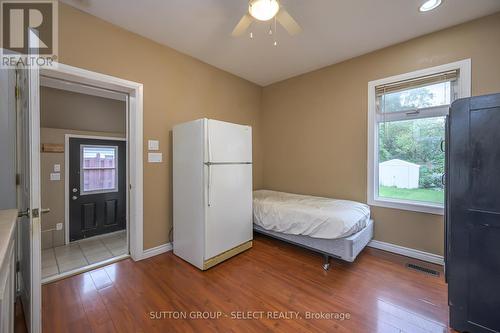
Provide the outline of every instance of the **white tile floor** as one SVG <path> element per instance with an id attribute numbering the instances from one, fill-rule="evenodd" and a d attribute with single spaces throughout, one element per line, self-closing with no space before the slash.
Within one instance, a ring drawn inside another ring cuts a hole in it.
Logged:
<path id="1" fill-rule="evenodd" d="M 102 261 L 128 253 L 127 252 L 126 230 L 120 232 L 94 237 L 76 242 L 63 246 L 42 250 L 42 278 L 48 277 L 69 271 Z"/>

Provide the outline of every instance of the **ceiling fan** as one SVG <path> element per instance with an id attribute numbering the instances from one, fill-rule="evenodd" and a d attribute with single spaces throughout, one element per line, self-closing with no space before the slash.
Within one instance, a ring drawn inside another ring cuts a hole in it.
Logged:
<path id="1" fill-rule="evenodd" d="M 280 3 L 279 0 L 249 0 L 248 11 L 240 20 L 239 22 L 233 30 L 231 35 L 236 37 L 243 34 L 255 20 L 265 22 L 275 19 L 275 28 L 276 26 L 276 21 L 280 23 L 287 32 L 292 36 L 299 33 L 303 30 L 299 25 Z M 269 33 L 272 34 L 272 28 Z"/>

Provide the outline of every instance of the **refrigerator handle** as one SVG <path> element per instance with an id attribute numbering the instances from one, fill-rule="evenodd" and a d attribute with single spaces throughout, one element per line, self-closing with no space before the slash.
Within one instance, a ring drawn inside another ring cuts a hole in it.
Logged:
<path id="1" fill-rule="evenodd" d="M 208 179 L 207 184 L 207 203 L 210 208 L 211 204 L 211 163 L 209 162 L 207 163 L 206 163 L 208 170 L 207 169 L 208 176 L 207 174 Z"/>

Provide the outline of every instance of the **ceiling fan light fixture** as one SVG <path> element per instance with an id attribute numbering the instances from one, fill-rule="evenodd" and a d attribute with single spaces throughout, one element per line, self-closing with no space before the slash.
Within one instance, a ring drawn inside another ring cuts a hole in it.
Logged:
<path id="1" fill-rule="evenodd" d="M 252 17 L 260 21 L 267 21 L 271 19 L 278 13 L 280 6 L 278 0 L 252 0 L 249 4 L 249 12 Z"/>
<path id="2" fill-rule="evenodd" d="M 436 8 L 441 5 L 442 1 L 443 0 L 427 0 L 419 7 L 420 12 L 425 12 L 430 11 Z"/>

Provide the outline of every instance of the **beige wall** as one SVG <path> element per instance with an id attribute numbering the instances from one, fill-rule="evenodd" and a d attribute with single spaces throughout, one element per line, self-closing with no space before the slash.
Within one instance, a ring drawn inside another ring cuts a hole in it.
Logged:
<path id="1" fill-rule="evenodd" d="M 367 202 L 367 85 L 369 81 L 467 58 L 472 58 L 472 94 L 477 95 L 500 92 L 500 13 L 396 45 L 263 88 L 262 107 L 262 131 L 264 146 L 264 188 L 355 200 Z M 373 216 L 375 220 L 375 239 L 438 254 L 443 254 L 443 217 L 435 215 L 373 207 Z"/>
<path id="2" fill-rule="evenodd" d="M 147 249 L 167 242 L 171 223 L 171 130 L 174 124 L 202 117 L 214 118 L 253 126 L 254 138 L 254 186 L 287 191 L 366 201 L 367 105 L 367 85 L 368 81 L 466 58 L 472 58 L 472 92 L 476 95 L 500 91 L 500 68 L 498 64 L 500 19 L 498 14 L 416 39 L 263 88 L 175 51 L 60 3 L 59 24 L 60 42 L 60 61 L 67 64 L 143 83 L 144 87 L 144 157 L 147 153 L 147 139 L 159 139 L 162 152 L 166 155 L 162 164 L 148 164 L 144 158 L 144 243 Z M 440 254 L 443 246 L 443 225 L 441 216 L 373 207 L 373 215 L 376 221 L 375 237 L 379 240 Z"/>
<path id="3" fill-rule="evenodd" d="M 40 98 L 41 120 L 40 118 L 41 127 L 66 129 L 68 128 L 86 131 L 95 131 L 125 133 L 126 123 L 126 106 L 125 102 L 117 100 L 78 93 L 45 87 L 41 87 Z"/>
<path id="4" fill-rule="evenodd" d="M 65 153 L 50 153 L 42 152 L 40 157 L 41 171 L 41 206 L 50 208 L 50 212 L 42 216 L 41 224 L 42 234 L 42 249 L 64 245 L 64 239 L 65 231 L 64 227 L 65 203 L 65 181 L 64 177 L 65 171 Z M 124 133 L 99 132 L 93 131 L 82 131 L 67 129 L 41 128 L 40 138 L 41 143 L 58 144 L 65 144 L 65 134 L 70 134 L 113 137 L 124 137 Z M 60 181 L 51 181 L 50 176 L 54 169 L 55 164 L 60 164 Z M 63 223 L 63 229 L 56 231 L 56 223 Z"/>
<path id="5" fill-rule="evenodd" d="M 147 139 L 159 139 L 165 162 L 160 164 L 148 164 L 144 158 L 144 247 L 149 248 L 166 243 L 172 223 L 171 198 L 171 129 L 175 124 L 203 117 L 218 119 L 252 126 L 254 135 L 254 187 L 259 188 L 262 184 L 262 159 L 259 139 L 261 126 L 259 120 L 262 88 L 256 85 L 137 35 L 126 31 L 92 16 L 60 3 L 59 10 L 59 62 L 142 83 L 144 84 L 144 157 L 147 156 Z"/>

